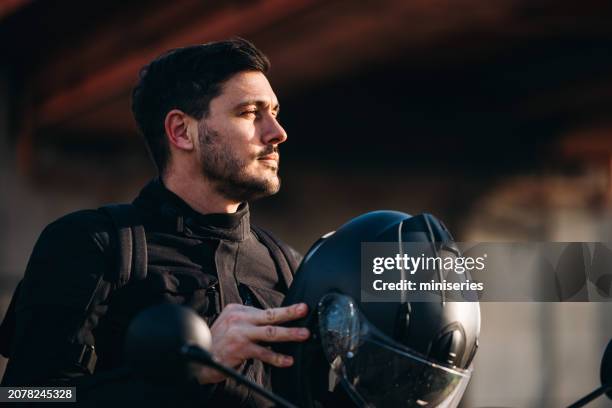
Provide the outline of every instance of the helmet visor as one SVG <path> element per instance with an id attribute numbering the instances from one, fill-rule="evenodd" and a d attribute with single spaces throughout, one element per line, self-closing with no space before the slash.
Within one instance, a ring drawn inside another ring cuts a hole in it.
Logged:
<path id="1" fill-rule="evenodd" d="M 325 296 L 320 300 L 318 308 L 319 332 L 323 349 L 332 371 L 342 383 L 349 394 L 360 406 L 377 407 L 434 407 L 439 406 L 452 407 L 458 404 L 468 383 L 471 371 L 447 366 L 430 361 L 424 356 L 407 347 L 392 341 L 370 324 L 351 298 L 334 292 Z"/>

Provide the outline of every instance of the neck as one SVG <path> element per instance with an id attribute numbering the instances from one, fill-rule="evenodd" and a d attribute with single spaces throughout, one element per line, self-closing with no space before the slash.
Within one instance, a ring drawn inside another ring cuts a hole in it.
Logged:
<path id="1" fill-rule="evenodd" d="M 241 203 L 227 199 L 217 192 L 212 183 L 202 177 L 184 176 L 170 173 L 162 176 L 162 180 L 166 188 L 178 196 L 196 211 L 202 214 L 215 213 L 235 213 Z"/>

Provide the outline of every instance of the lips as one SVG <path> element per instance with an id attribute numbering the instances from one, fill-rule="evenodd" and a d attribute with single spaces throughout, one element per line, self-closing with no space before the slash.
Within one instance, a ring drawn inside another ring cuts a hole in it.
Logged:
<path id="1" fill-rule="evenodd" d="M 271 153 L 273 154 L 266 155 L 258 158 L 258 160 L 267 161 L 273 161 L 277 162 L 279 161 L 279 157 L 278 153 Z"/>

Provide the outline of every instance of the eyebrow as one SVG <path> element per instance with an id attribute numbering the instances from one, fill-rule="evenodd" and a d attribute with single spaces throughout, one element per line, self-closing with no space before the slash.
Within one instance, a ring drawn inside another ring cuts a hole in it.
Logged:
<path id="1" fill-rule="evenodd" d="M 270 104 L 267 101 L 263 100 L 258 100 L 252 99 L 254 100 L 248 100 L 240 103 L 236 105 L 235 109 L 238 109 L 247 106 L 251 105 L 255 105 L 259 107 L 266 107 Z M 273 107 L 272 105 L 272 110 L 278 112 L 280 111 L 280 106 L 277 102 Z"/>

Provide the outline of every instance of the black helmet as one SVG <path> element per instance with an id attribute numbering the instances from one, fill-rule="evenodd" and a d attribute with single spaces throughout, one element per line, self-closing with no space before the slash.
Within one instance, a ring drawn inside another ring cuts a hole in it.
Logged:
<path id="1" fill-rule="evenodd" d="M 436 253 L 447 252 L 455 257 L 459 255 L 453 244 L 453 238 L 442 223 L 429 214 L 415 216 L 393 211 L 376 211 L 359 216 L 332 233 L 326 234 L 309 250 L 298 270 L 283 305 L 305 302 L 309 307 L 308 317 L 289 324 L 308 327 L 313 335 L 307 342 L 277 344 L 277 351 L 294 357 L 294 364 L 291 368 L 274 369 L 272 377 L 274 391 L 301 406 L 398 406 L 410 407 L 455 406 L 461 398 L 471 374 L 470 366 L 477 349 L 480 326 L 480 310 L 477 302 L 448 302 L 442 294 L 426 301 L 381 302 L 361 301 L 364 290 L 361 279 L 362 243 L 393 243 L 402 245 L 407 242 L 426 243 Z M 464 273 L 458 279 L 469 279 Z"/>

